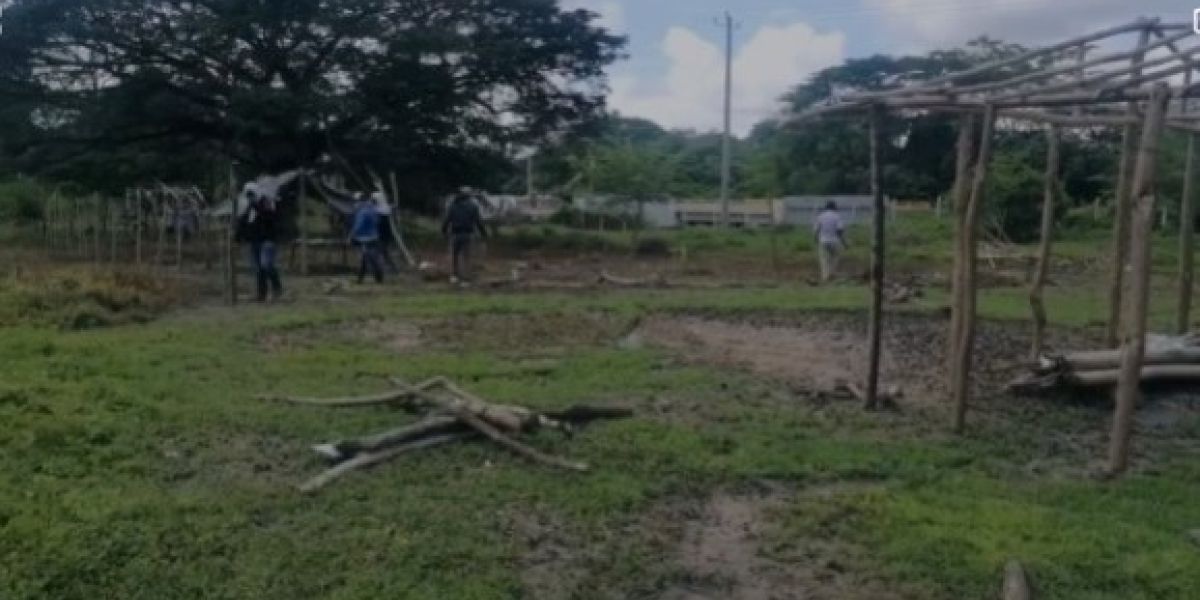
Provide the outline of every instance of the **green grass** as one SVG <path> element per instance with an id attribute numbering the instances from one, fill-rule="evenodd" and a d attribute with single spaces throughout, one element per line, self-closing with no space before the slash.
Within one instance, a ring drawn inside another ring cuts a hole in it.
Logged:
<path id="1" fill-rule="evenodd" d="M 339 326 L 377 320 L 441 320 L 459 324 L 506 315 L 562 328 L 602 313 L 614 337 L 646 315 L 667 311 L 756 316 L 865 308 L 868 292 L 856 284 L 814 288 L 787 283 L 763 287 L 501 294 L 407 291 L 345 303 L 195 310 L 140 324 L 162 311 L 171 290 L 79 271 L 51 278 L 15 272 L 0 285 L 0 531 L 0 599 L 146 598 L 524 598 L 533 592 L 521 576 L 527 543 L 522 523 L 533 518 L 571 546 L 574 597 L 656 597 L 682 578 L 652 519 L 657 506 L 770 480 L 797 494 L 770 523 L 764 554 L 807 567 L 814 547 L 832 544 L 840 564 L 923 598 L 973 598 L 994 596 L 1003 562 L 1017 556 L 1029 567 L 1044 599 L 1192 598 L 1200 587 L 1200 550 L 1185 535 L 1200 526 L 1200 475 L 1189 444 L 1139 439 L 1139 447 L 1154 452 L 1155 469 L 1105 484 L 1080 475 L 1095 454 L 1058 445 L 1059 435 L 1095 435 L 1106 427 L 1102 409 L 1056 405 L 979 421 L 965 438 L 946 435 L 938 409 L 880 418 L 843 405 L 818 410 L 780 384 L 752 380 L 740 371 L 685 364 L 656 351 L 620 349 L 609 340 L 572 342 L 569 330 L 544 340 L 485 331 L 399 354 L 376 342 L 336 333 Z M 260 403 L 253 395 L 267 391 L 317 395 L 379 390 L 393 374 L 412 380 L 444 374 L 491 399 L 549 409 L 583 402 L 639 406 L 637 419 L 600 425 L 571 440 L 541 433 L 533 444 L 595 466 L 586 476 L 550 472 L 481 444 L 427 451 L 346 479 L 317 497 L 300 496 L 293 487 L 324 467 L 307 445 L 384 429 L 415 418 L 384 409 L 338 411 Z M 807 231 L 763 232 L 680 231 L 654 233 L 691 256 L 760 260 L 772 250 L 804 256 L 810 250 Z M 947 221 L 907 214 L 891 228 L 892 266 L 942 271 L 950 260 Z M 1091 272 L 1047 289 L 1048 312 L 1057 326 L 1094 325 L 1106 312 L 1101 276 Z M 569 251 L 628 251 L 629 235 L 609 232 L 587 242 L 569 241 L 566 230 L 527 229 L 525 243 Z M 1172 321 L 1171 238 L 1157 237 L 1151 322 L 1160 329 Z M 984 318 L 1025 321 L 1029 312 L 1025 291 L 1018 287 L 983 290 L 979 306 Z M 1107 233 L 1079 227 L 1064 234 L 1058 255 L 1075 262 L 1103 255 Z M 903 311 L 934 311 L 945 304 L 947 292 L 935 285 Z M 1033 472 L 1025 466 L 1048 455 L 1077 470 Z M 865 259 L 865 231 L 851 230 L 851 261 Z M 304 342 L 266 348 L 263 335 Z M 104 320 L 76 325 L 95 306 Z M 1200 433 L 1199 419 L 1178 431 Z"/>
<path id="2" fill-rule="evenodd" d="M 458 318 L 473 314 L 581 314 L 601 310 L 629 320 L 654 311 L 683 309 L 725 312 L 791 311 L 862 306 L 863 290 L 849 288 L 626 292 L 595 296 L 414 294 L 346 308 L 204 312 L 150 324 L 84 332 L 9 327 L 0 359 L 0 514 L 0 598 L 520 598 L 528 593 L 520 577 L 521 538 L 512 534 L 514 519 L 533 511 L 592 549 L 586 556 L 579 597 L 652 593 L 670 584 L 674 575 L 647 531 L 625 529 L 658 502 L 761 479 L 785 482 L 800 489 L 839 482 L 867 482 L 866 490 L 816 502 L 801 495 L 775 533 L 783 540 L 832 538 L 867 549 L 853 566 L 917 588 L 930 599 L 989 596 L 999 568 L 1010 555 L 1026 560 L 1048 598 L 1185 598 L 1200 585 L 1200 554 L 1181 533 L 1200 524 L 1195 496 L 1200 470 L 1181 457 L 1150 473 L 1109 484 L 1027 475 L 1016 470 L 1046 426 L 1029 422 L 983 430 L 966 439 L 918 433 L 854 411 L 823 413 L 789 405 L 786 392 L 733 373 L 682 365 L 654 352 L 602 346 L 577 348 L 555 360 L 549 375 L 522 370 L 519 356 L 469 346 L 398 356 L 380 346 L 338 338 L 266 353 L 256 339 L 263 333 L 300 333 L 313 324 L 372 318 Z M 546 433 L 536 445 L 595 465 L 588 475 L 565 475 L 538 468 L 477 444 L 432 451 L 347 479 L 318 497 L 302 497 L 290 487 L 321 468 L 306 447 L 310 443 L 391 427 L 407 417 L 382 409 L 339 411 L 266 404 L 251 398 L 260 390 L 314 394 L 377 389 L 394 373 L 413 379 L 444 373 L 492 399 L 549 408 L 581 402 L 647 404 L 650 397 L 681 403 L 697 411 L 681 422 L 644 415 L 635 420 L 598 426 L 571 442 Z M 1013 300 L 998 296 L 984 302 L 984 311 L 1003 315 Z M 1062 423 L 1088 413 L 1063 414 Z"/>

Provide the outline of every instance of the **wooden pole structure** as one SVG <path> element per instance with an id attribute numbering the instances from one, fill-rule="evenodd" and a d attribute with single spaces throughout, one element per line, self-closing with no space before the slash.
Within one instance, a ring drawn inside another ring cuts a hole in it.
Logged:
<path id="1" fill-rule="evenodd" d="M 152 211 L 154 217 L 154 226 L 156 230 L 156 243 L 154 259 L 154 269 L 162 269 L 164 265 L 165 237 L 165 221 L 166 207 L 165 202 L 160 201 L 160 197 L 155 197 L 155 202 L 157 211 Z"/>
<path id="2" fill-rule="evenodd" d="M 173 198 L 172 204 L 173 208 L 172 217 L 172 224 L 175 235 L 175 264 L 177 272 L 182 272 L 183 268 L 183 249 L 182 214 L 182 200 L 179 198 Z"/>
<path id="3" fill-rule="evenodd" d="M 869 353 L 865 406 L 866 410 L 875 410 L 878 406 L 878 397 L 882 339 L 883 293 L 885 264 L 885 210 L 882 177 L 881 140 L 884 112 L 880 106 L 874 104 L 870 110 L 870 143 L 871 179 L 870 183 L 874 206 L 871 263 L 871 302 L 868 331 L 868 349 Z"/>
<path id="4" fill-rule="evenodd" d="M 234 163 L 232 161 L 229 167 L 229 188 L 230 206 L 229 221 L 225 246 L 227 250 L 226 261 L 228 290 L 228 298 L 231 306 L 236 306 L 238 302 L 238 291 L 236 234 L 238 219 L 238 196 L 237 183 Z"/>
<path id="5" fill-rule="evenodd" d="M 121 223 L 119 210 L 113 210 L 113 204 L 112 199 L 106 196 L 105 201 L 105 209 L 108 233 L 109 233 L 109 262 L 115 265 L 118 260 L 117 252 L 119 231 Z"/>
<path id="6" fill-rule="evenodd" d="M 1157 163 L 1165 116 L 1170 99 L 1169 88 L 1163 83 L 1155 88 L 1147 107 L 1133 184 L 1134 196 L 1133 227 L 1131 231 L 1132 277 L 1130 294 L 1127 303 L 1126 323 L 1109 454 L 1109 472 L 1118 475 L 1128 467 L 1133 414 L 1140 395 L 1140 378 L 1145 354 L 1148 304 L 1151 273 L 1152 234 L 1157 190 L 1156 185 Z"/>
<path id="7" fill-rule="evenodd" d="M 1193 296 L 1195 235 L 1195 207 L 1194 190 L 1196 163 L 1196 151 L 1197 133 L 1189 133 L 1184 169 L 1183 186 L 1180 207 L 1178 298 L 1176 332 L 1181 335 L 1189 332 L 1191 325 L 1191 309 Z M 1188 71 L 1185 78 L 1185 86 L 1192 83 L 1193 71 Z M 1183 100 L 1183 108 L 1186 113 L 1191 103 L 1187 100 Z"/>
<path id="8" fill-rule="evenodd" d="M 975 156 L 974 143 L 976 124 L 976 115 L 968 113 L 960 120 L 957 144 L 956 171 L 951 210 L 954 219 L 953 234 L 953 266 L 951 276 L 951 323 L 948 337 L 947 360 L 947 389 L 953 389 L 954 366 L 961 329 L 962 315 L 961 306 L 958 299 L 961 294 L 961 287 L 964 251 L 963 240 L 965 225 L 964 220 L 970 192 L 970 184 Z"/>
<path id="9" fill-rule="evenodd" d="M 306 198 L 306 192 L 307 176 L 305 171 L 302 166 L 299 180 L 298 203 L 298 224 L 300 244 L 300 259 L 301 265 L 300 270 L 302 275 L 307 277 L 310 273 L 308 223 L 309 221 L 308 204 Z"/>
<path id="10" fill-rule="evenodd" d="M 951 357 L 955 364 L 952 391 L 955 408 L 954 429 L 959 433 L 963 432 L 970 396 L 970 376 L 974 342 L 977 293 L 977 278 L 978 232 L 980 225 L 985 184 L 992 151 L 992 140 L 996 117 L 996 107 L 989 105 L 985 108 L 977 160 L 975 166 L 969 199 L 966 208 L 962 231 L 963 263 L 960 285 L 961 292 L 957 300 L 961 317 L 956 356 Z"/>
<path id="11" fill-rule="evenodd" d="M 1109 295 L 1109 316 L 1105 337 L 1106 347 L 1116 347 L 1121 336 L 1122 299 L 1125 282 L 1124 276 L 1129 254 L 1129 234 L 1132 206 L 1132 180 L 1138 140 L 1137 125 L 1127 124 L 1124 129 L 1116 192 L 1114 198 L 1114 228 Z M 1138 44 L 1139 50 L 1146 47 L 1150 35 L 1150 29 L 1143 29 Z M 1144 62 L 1144 52 L 1136 52 L 1131 60 L 1132 66 L 1136 67 Z M 1132 117 L 1137 115 L 1137 103 L 1130 103 L 1126 115 Z M 1140 73 L 1133 71 L 1134 77 Z"/>
<path id="12" fill-rule="evenodd" d="M 1037 265 L 1030 293 L 1030 303 L 1033 315 L 1032 359 L 1036 361 L 1043 351 L 1043 340 L 1047 319 L 1043 297 L 1051 257 L 1054 217 L 1055 197 L 1058 191 L 1061 160 L 1058 127 L 1051 125 L 1047 131 L 1047 160 L 1044 184 L 1044 194 L 1042 210 L 1041 234 Z"/>
<path id="13" fill-rule="evenodd" d="M 136 188 L 133 193 L 135 213 L 135 262 L 138 268 L 142 267 L 143 259 L 143 218 L 142 191 Z"/>

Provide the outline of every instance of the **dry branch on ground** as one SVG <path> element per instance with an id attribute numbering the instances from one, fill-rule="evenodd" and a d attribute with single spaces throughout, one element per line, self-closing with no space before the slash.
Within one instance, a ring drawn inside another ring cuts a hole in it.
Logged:
<path id="1" fill-rule="evenodd" d="M 358 407 L 378 405 L 390 405 L 425 414 L 424 418 L 416 423 L 363 437 L 314 445 L 312 449 L 336 464 L 299 487 L 305 493 L 316 492 L 347 473 L 390 460 L 410 451 L 482 437 L 534 462 L 571 471 L 587 471 L 588 465 L 546 454 L 518 440 L 517 436 L 545 429 L 559 430 L 570 437 L 578 428 L 596 420 L 630 418 L 633 412 L 623 408 L 579 406 L 558 412 L 538 412 L 525 407 L 491 403 L 463 389 L 444 377 L 436 377 L 415 385 L 393 378 L 394 389 L 383 393 L 353 397 L 319 398 L 262 395 L 261 399 L 308 406 L 333 407 Z"/>

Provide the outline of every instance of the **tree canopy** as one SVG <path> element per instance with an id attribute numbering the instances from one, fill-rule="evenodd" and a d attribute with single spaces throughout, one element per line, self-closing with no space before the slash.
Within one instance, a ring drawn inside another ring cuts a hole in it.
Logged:
<path id="1" fill-rule="evenodd" d="M 331 158 L 384 171 L 397 170 L 411 182 L 472 182 L 486 179 L 512 148 L 537 143 L 603 113 L 606 88 L 604 68 L 620 57 L 625 40 L 596 25 L 597 14 L 584 10 L 563 10 L 555 0 L 51 0 L 17 0 L 4 12 L 4 36 L 0 36 L 0 94 L 11 100 L 0 117 L 7 126 L 3 148 L 18 168 L 35 171 L 104 154 L 107 161 L 123 152 L 150 149 L 177 157 L 194 150 L 227 155 L 260 169 L 279 170 Z"/>

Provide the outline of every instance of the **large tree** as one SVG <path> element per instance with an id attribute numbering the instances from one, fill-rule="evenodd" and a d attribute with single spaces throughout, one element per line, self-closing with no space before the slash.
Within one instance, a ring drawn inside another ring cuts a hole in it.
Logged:
<path id="1" fill-rule="evenodd" d="M 596 14 L 583 10 L 563 10 L 555 0 L 17 0 L 5 11 L 0 46 L 0 93 L 22 110 L 20 127 L 7 137 L 3 148 L 22 159 L 23 168 L 133 147 L 173 148 L 177 155 L 195 149 L 220 152 L 267 171 L 326 160 L 399 172 L 410 184 L 424 183 L 433 188 L 456 182 L 481 180 L 514 147 L 531 144 L 595 116 L 604 109 L 605 67 L 620 56 L 624 40 L 595 25 Z"/>

